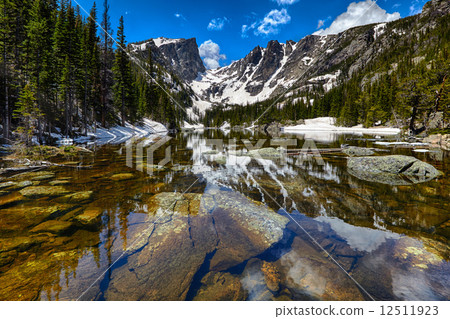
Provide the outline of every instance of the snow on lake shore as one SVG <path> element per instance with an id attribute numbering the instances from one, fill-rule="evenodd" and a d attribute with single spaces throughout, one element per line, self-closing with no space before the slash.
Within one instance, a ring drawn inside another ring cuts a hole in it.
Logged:
<path id="1" fill-rule="evenodd" d="M 189 124 L 188 122 L 184 121 L 184 123 L 182 129 L 191 130 L 203 130 L 205 128 L 203 124 Z"/>
<path id="2" fill-rule="evenodd" d="M 88 132 L 88 136 L 82 136 L 74 139 L 75 142 L 81 144 L 89 143 L 104 144 L 120 144 L 134 137 L 137 138 L 142 138 L 151 135 L 155 135 L 166 134 L 168 131 L 166 127 L 162 124 L 145 118 L 141 123 L 135 125 L 128 123 L 126 123 L 125 127 L 121 126 L 116 126 L 108 129 L 102 128 L 97 128 L 96 132 Z"/>
<path id="3" fill-rule="evenodd" d="M 317 132 L 326 132 L 349 133 L 362 133 L 366 134 L 389 135 L 396 135 L 400 133 L 400 129 L 394 128 L 384 127 L 376 128 L 365 128 L 361 125 L 356 126 L 352 127 L 340 127 L 335 125 L 336 119 L 331 117 L 324 117 L 320 118 L 310 119 L 305 120 L 305 125 L 289 126 L 283 128 L 284 132 L 289 133 Z"/>
<path id="4" fill-rule="evenodd" d="M 361 125 L 350 127 L 340 127 L 335 125 L 337 119 L 330 117 L 320 117 L 322 118 L 309 119 L 305 120 L 305 124 L 294 126 L 283 127 L 283 131 L 286 133 L 303 134 L 305 139 L 312 139 L 317 141 L 328 142 L 335 141 L 338 135 L 343 134 L 351 134 L 360 135 L 364 134 L 384 136 L 391 136 L 398 135 L 401 131 L 401 129 L 385 127 L 365 128 Z"/>

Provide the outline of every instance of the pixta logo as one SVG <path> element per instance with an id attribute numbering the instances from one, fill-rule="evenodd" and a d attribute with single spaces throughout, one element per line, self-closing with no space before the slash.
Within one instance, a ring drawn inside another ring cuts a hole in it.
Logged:
<path id="1" fill-rule="evenodd" d="M 155 152 L 169 142 L 172 138 L 168 136 L 165 136 L 152 145 L 146 149 L 146 160 L 144 163 L 144 150 L 147 145 L 146 141 L 144 140 L 136 144 L 132 142 L 126 146 L 126 165 L 131 168 L 134 168 L 133 161 L 133 146 L 136 145 L 136 170 L 143 172 L 145 172 L 149 175 L 153 175 L 155 171 L 159 170 L 170 162 L 171 162 L 171 151 L 172 149 L 170 145 L 166 147 L 165 152 L 165 157 L 161 161 L 156 164 L 154 162 L 154 156 Z"/>

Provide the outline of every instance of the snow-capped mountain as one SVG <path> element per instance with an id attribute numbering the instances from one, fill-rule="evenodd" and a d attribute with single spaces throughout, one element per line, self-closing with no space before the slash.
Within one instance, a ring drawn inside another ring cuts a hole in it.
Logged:
<path id="1" fill-rule="evenodd" d="M 415 36 L 408 28 L 411 24 L 402 22 L 411 19 L 415 19 L 413 25 L 417 32 L 433 28 L 433 22 L 437 16 L 449 15 L 449 1 L 433 0 L 425 5 L 422 14 L 391 22 L 355 27 L 336 35 L 309 35 L 297 42 L 291 41 L 282 44 L 275 40 L 269 42 L 266 48 L 256 47 L 245 57 L 227 66 L 212 70 L 206 70 L 202 62 L 195 39 L 174 39 L 158 38 L 131 45 L 131 49 L 144 57 L 147 50 L 151 46 L 154 60 L 181 78 L 188 87 L 192 88 L 191 96 L 195 107 L 201 112 L 215 104 L 223 105 L 232 104 L 243 105 L 265 100 L 280 95 L 280 104 L 288 100 L 295 101 L 301 98 L 307 103 L 305 91 L 310 90 L 328 91 L 343 81 L 362 70 L 373 61 L 381 57 L 386 50 L 401 43 L 402 39 Z"/>
<path id="2" fill-rule="evenodd" d="M 282 44 L 277 41 L 270 41 L 266 48 L 256 47 L 244 58 L 225 67 L 213 70 L 209 70 L 192 82 L 191 86 L 195 93 L 203 99 L 212 103 L 229 104 L 241 104 L 252 103 L 265 100 L 273 95 L 284 91 L 290 88 L 301 79 L 311 78 L 311 83 L 319 84 L 324 83 L 328 90 L 337 83 L 337 77 L 340 73 L 339 71 L 313 78 L 311 76 L 319 71 L 317 65 L 322 66 L 321 70 L 326 71 L 331 68 L 324 67 L 320 64 L 314 65 L 315 60 L 323 59 L 324 55 L 330 56 L 333 54 L 328 48 L 335 45 L 336 36 L 309 36 L 297 42 L 291 41 Z"/>

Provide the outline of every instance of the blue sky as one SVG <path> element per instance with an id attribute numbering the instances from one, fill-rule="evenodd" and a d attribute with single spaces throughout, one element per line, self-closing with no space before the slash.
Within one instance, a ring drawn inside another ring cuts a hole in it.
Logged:
<path id="1" fill-rule="evenodd" d="M 211 68 L 228 64 L 233 61 L 242 58 L 258 45 L 265 47 L 268 41 L 273 39 L 283 42 L 290 40 L 298 41 L 305 36 L 324 28 L 324 33 L 334 33 L 355 23 L 387 21 L 405 17 L 419 12 L 426 0 L 377 0 L 349 0 L 243 0 L 213 1 L 199 0 L 195 1 L 165 0 L 154 1 L 144 0 L 109 0 L 111 20 L 115 31 L 120 16 L 123 15 L 125 20 L 125 30 L 128 42 L 134 42 L 163 36 L 169 38 L 188 38 L 195 37 L 199 46 L 204 43 L 201 51 L 207 65 Z M 89 12 L 94 0 L 76 0 Z M 99 14 L 103 11 L 103 0 L 96 0 Z"/>

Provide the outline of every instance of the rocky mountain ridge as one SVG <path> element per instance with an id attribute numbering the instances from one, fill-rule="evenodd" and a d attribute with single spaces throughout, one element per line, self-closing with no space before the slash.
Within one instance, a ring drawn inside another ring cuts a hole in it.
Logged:
<path id="1" fill-rule="evenodd" d="M 265 48 L 257 46 L 245 57 L 227 66 L 207 71 L 202 62 L 195 39 L 174 39 L 158 38 L 131 45 L 133 51 L 144 56 L 150 46 L 155 61 L 178 76 L 192 90 L 191 95 L 196 115 L 215 105 L 245 104 L 259 102 L 282 94 L 280 102 L 304 98 L 302 92 L 314 90 L 326 92 L 365 68 L 373 61 L 379 58 L 389 49 L 408 39 L 419 37 L 421 32 L 434 28 L 436 19 L 450 13 L 450 2 L 443 0 L 433 0 L 426 3 L 421 14 L 386 23 L 380 23 L 355 27 L 335 35 L 309 35 L 297 42 L 291 41 L 281 43 L 272 39 Z M 411 32 L 412 25 L 416 32 Z"/>

